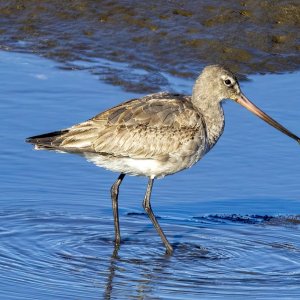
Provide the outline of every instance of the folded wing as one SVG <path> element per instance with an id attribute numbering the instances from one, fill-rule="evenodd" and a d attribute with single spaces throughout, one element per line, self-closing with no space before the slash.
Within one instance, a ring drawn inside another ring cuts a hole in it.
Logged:
<path id="1" fill-rule="evenodd" d="M 134 99 L 121 104 L 106 111 L 85 122 L 73 126 L 64 130 L 52 133 L 34 137 L 28 139 L 28 142 L 36 144 L 38 148 L 77 153 L 91 152 L 118 157 L 143 158 L 150 158 L 164 160 L 172 157 L 181 157 L 193 154 L 201 145 L 205 145 L 206 132 L 204 123 L 200 114 L 195 109 L 190 101 L 190 97 L 166 93 L 158 93 L 138 99 Z"/>

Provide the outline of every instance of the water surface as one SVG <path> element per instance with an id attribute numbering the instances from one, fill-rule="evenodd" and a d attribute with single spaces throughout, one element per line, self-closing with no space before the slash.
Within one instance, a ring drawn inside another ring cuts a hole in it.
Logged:
<path id="1" fill-rule="evenodd" d="M 121 187 L 120 204 L 120 218 L 123 243 L 118 251 L 113 246 L 113 224 L 109 188 L 118 175 L 93 166 L 80 157 L 34 150 L 23 140 L 28 136 L 60 129 L 85 120 L 105 109 L 120 102 L 141 95 L 125 92 L 118 87 L 100 82 L 97 76 L 85 71 L 66 71 L 56 63 L 34 56 L 17 53 L 0 52 L 1 101 L 0 136 L 2 143 L 0 154 L 1 168 L 0 221 L 0 281 L 1 299 L 242 299 L 296 299 L 300 297 L 300 246 L 299 237 L 300 193 L 299 176 L 300 164 L 299 145 L 259 120 L 235 103 L 225 103 L 226 125 L 224 134 L 214 149 L 193 168 L 155 182 L 152 199 L 153 209 L 175 250 L 173 256 L 166 256 L 160 240 L 143 211 L 141 204 L 146 185 L 146 178 L 126 177 Z M 299 119 L 300 103 L 299 73 L 281 75 L 255 76 L 241 86 L 245 94 L 264 110 L 296 134 L 300 133 Z M 166 75 L 170 83 L 169 88 L 175 91 L 190 93 L 193 82 Z M 100 60 L 99 64 L 111 65 L 119 69 L 122 65 Z"/>

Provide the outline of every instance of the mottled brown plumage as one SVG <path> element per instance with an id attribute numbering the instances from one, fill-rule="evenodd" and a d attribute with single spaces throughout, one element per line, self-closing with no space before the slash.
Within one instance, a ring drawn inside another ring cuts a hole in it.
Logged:
<path id="1" fill-rule="evenodd" d="M 71 143 L 76 143 L 77 139 L 81 142 L 82 138 L 77 134 L 80 132 L 86 136 L 88 146 L 87 150 L 92 152 L 110 154 L 116 157 L 145 158 L 166 160 L 179 152 L 183 156 L 189 155 L 188 150 L 190 148 L 194 150 L 197 146 L 198 141 L 190 139 L 196 135 L 201 135 L 202 139 L 206 137 L 203 129 L 201 116 L 195 111 L 193 106 L 190 101 L 186 101 L 186 97 L 169 94 L 161 93 L 129 101 L 98 115 L 82 125 L 82 123 L 72 128 L 65 136 L 61 146 L 67 148 Z M 143 140 L 143 143 L 136 143 L 137 140 Z"/>
<path id="2" fill-rule="evenodd" d="M 141 175 L 153 177 L 161 177 L 174 173 L 195 163 L 198 156 L 203 155 L 208 148 L 206 144 L 206 130 L 203 116 L 196 110 L 188 96 L 166 93 L 157 93 L 138 99 L 134 99 L 112 108 L 97 115 L 88 121 L 75 125 L 56 134 L 39 136 L 31 138 L 31 142 L 34 141 L 37 149 L 56 150 L 75 153 L 83 155 L 96 164 L 108 168 L 108 160 L 120 161 L 120 167 L 116 171 L 122 172 L 122 161 L 129 159 L 145 160 L 155 160 L 159 163 L 165 164 L 170 163 L 169 167 L 154 171 L 150 174 L 130 168 L 125 172 L 134 175 Z M 195 156 L 198 151 L 199 155 Z"/>
<path id="3" fill-rule="evenodd" d="M 87 121 L 63 130 L 29 138 L 27 142 L 34 144 L 36 149 L 42 149 L 68 152 L 82 155 L 97 165 L 121 173 L 111 190 L 113 206 L 116 245 L 120 244 L 120 234 L 118 214 L 118 190 L 125 174 L 138 175 L 150 177 L 143 205 L 166 247 L 168 253 L 172 253 L 172 247 L 167 240 L 152 211 L 150 203 L 150 197 L 154 178 L 163 177 L 177 172 L 192 166 L 200 159 L 216 144 L 224 129 L 224 115 L 221 103 L 224 99 L 231 99 L 242 105 L 276 128 L 299 142 L 299 138 L 260 110 L 243 95 L 236 78 L 231 72 L 217 65 L 206 67 L 195 82 L 192 97 L 177 94 L 163 93 L 152 94 L 139 99 L 130 100 L 99 114 Z"/>

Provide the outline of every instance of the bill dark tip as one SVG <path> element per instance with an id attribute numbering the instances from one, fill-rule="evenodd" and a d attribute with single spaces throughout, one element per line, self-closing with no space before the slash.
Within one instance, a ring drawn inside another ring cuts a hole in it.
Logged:
<path id="1" fill-rule="evenodd" d="M 300 143 L 300 138 L 291 132 L 280 124 L 265 113 L 261 110 L 248 99 L 247 99 L 245 95 L 241 94 L 240 96 L 241 97 L 236 99 L 236 102 L 243 106 L 250 111 L 267 123 L 283 133 Z"/>

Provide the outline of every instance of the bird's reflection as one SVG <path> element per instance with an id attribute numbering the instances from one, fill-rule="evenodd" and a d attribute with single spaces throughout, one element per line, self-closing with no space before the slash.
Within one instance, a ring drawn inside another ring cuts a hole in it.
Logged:
<path id="1" fill-rule="evenodd" d="M 156 286 L 155 282 L 163 276 L 164 278 L 165 271 L 169 264 L 171 256 L 169 254 L 165 253 L 154 258 L 147 255 L 147 259 L 144 259 L 143 255 L 140 252 L 140 258 L 136 258 L 126 259 L 122 258 L 119 254 L 120 246 L 115 246 L 109 260 L 109 264 L 107 274 L 108 274 L 105 287 L 103 299 L 108 300 L 113 299 L 113 290 L 116 286 L 116 273 L 121 269 L 117 266 L 120 263 L 128 265 L 127 271 L 130 270 L 140 277 L 136 281 L 135 290 L 130 291 L 131 298 L 134 294 L 138 298 L 142 299 L 146 299 L 153 294 L 153 290 Z"/>
<path id="2" fill-rule="evenodd" d="M 108 276 L 106 286 L 105 285 L 104 298 L 106 300 L 110 300 L 111 298 L 112 291 L 113 287 L 113 282 L 115 275 L 117 262 L 119 261 L 118 251 L 119 253 L 120 245 L 115 244 L 114 247 L 110 260 L 108 271 Z"/>

